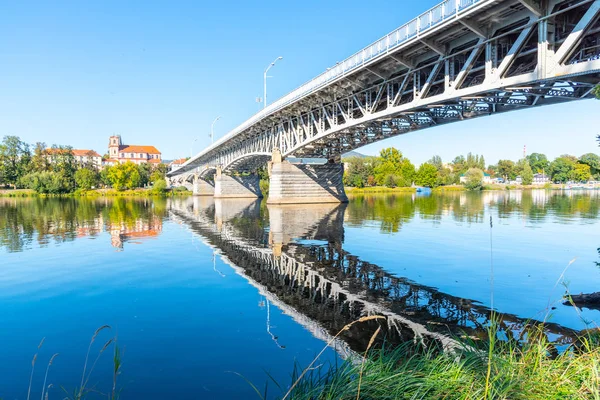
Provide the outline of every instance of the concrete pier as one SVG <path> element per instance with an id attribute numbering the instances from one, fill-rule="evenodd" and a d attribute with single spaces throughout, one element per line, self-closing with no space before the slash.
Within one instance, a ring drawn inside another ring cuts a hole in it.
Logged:
<path id="1" fill-rule="evenodd" d="M 255 174 L 240 176 L 230 176 L 222 172 L 221 168 L 217 168 L 217 171 L 215 175 L 214 196 L 216 198 L 263 198 L 259 184 L 260 180 L 259 176 Z"/>
<path id="2" fill-rule="evenodd" d="M 339 163 L 315 164 L 293 164 L 285 160 L 281 160 L 281 156 L 275 153 L 269 167 L 270 177 L 268 204 L 296 204 L 319 203 L 344 203 L 348 201 L 343 184 L 343 165 Z"/>
<path id="3" fill-rule="evenodd" d="M 193 189 L 193 196 L 213 196 L 215 193 L 215 185 L 213 181 L 209 181 L 205 180 L 198 176 L 196 176 L 194 180 Z"/>

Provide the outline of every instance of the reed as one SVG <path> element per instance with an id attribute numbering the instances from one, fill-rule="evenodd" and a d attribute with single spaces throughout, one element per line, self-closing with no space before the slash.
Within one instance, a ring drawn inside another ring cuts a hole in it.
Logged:
<path id="1" fill-rule="evenodd" d="M 297 400 L 320 399 L 473 399 L 600 399 L 600 350 L 591 338 L 584 336 L 579 339 L 579 344 L 571 346 L 558 355 L 554 355 L 553 344 L 547 340 L 540 327 L 530 329 L 528 342 L 521 346 L 511 342 L 493 341 L 475 349 L 471 343 L 463 342 L 464 346 L 453 353 L 444 352 L 441 348 L 418 346 L 411 343 L 392 349 L 383 347 L 372 351 L 363 363 L 348 361 L 338 368 L 327 371 L 313 371 L 296 384 L 288 398 Z M 492 336 L 498 332 L 491 328 Z"/>

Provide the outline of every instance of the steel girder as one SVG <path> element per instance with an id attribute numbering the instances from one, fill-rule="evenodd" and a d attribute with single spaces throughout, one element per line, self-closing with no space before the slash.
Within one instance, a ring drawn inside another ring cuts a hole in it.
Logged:
<path id="1" fill-rule="evenodd" d="M 394 136 L 443 124 L 531 107 L 592 97 L 591 90 L 600 80 L 600 0 L 559 1 L 499 0 L 486 13 L 470 15 L 436 37 L 420 39 L 404 51 L 382 56 L 374 63 L 258 121 L 242 132 L 195 158 L 173 175 L 192 170 L 197 172 L 221 166 L 224 171 L 251 171 L 266 163 L 274 149 L 279 149 L 283 157 L 322 158 L 337 160 L 346 152 Z M 489 37 L 482 37 L 485 23 Z"/>

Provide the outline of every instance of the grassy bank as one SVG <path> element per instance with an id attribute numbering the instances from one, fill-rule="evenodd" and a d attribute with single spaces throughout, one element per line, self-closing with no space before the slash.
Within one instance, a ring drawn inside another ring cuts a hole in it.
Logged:
<path id="1" fill-rule="evenodd" d="M 395 188 L 381 187 L 366 187 L 362 188 L 350 187 L 345 187 L 346 194 L 362 194 L 383 193 L 415 193 L 417 189 L 410 187 L 397 187 Z"/>
<path id="2" fill-rule="evenodd" d="M 561 184 L 549 184 L 541 186 L 537 185 L 515 185 L 493 184 L 490 184 L 481 186 L 481 190 L 497 191 L 516 190 L 559 190 L 563 188 Z M 363 188 L 349 187 L 345 187 L 346 194 L 360 194 L 383 193 L 414 193 L 417 189 L 410 187 L 398 187 L 394 188 L 382 187 L 367 187 Z M 462 185 L 450 185 L 446 186 L 439 186 L 431 190 L 435 193 L 454 192 L 460 192 L 468 190 Z"/>
<path id="3" fill-rule="evenodd" d="M 450 185 L 448 186 L 440 186 L 433 189 L 432 188 L 432 192 L 436 193 L 453 192 L 461 192 L 466 190 L 464 186 L 460 185 Z"/>
<path id="4" fill-rule="evenodd" d="M 39 194 L 32 190 L 28 189 L 4 190 L 0 190 L 0 197 L 31 197 L 54 198 L 85 197 L 138 197 L 161 196 L 185 196 L 192 195 L 192 192 L 187 190 L 169 190 L 162 192 L 155 191 L 151 189 L 141 189 L 119 191 L 112 189 L 78 190 L 72 193 L 56 194 Z"/>
<path id="5" fill-rule="evenodd" d="M 556 348 L 546 340 L 540 330 L 528 333 L 529 337 L 527 343 L 493 341 L 483 347 L 472 342 L 463 342 L 462 346 L 451 352 L 444 352 L 440 348 L 417 346 L 412 343 L 393 349 L 374 349 L 363 359 L 346 362 L 336 369 L 324 372 L 317 368 L 308 370 L 304 376 L 296 371 L 293 380 L 298 383 L 282 398 L 299 400 L 322 399 L 531 399 L 600 399 L 600 350 L 594 337 L 587 336 L 580 338 L 576 346 L 572 346 L 557 356 Z M 489 337 L 495 337 L 493 330 Z"/>

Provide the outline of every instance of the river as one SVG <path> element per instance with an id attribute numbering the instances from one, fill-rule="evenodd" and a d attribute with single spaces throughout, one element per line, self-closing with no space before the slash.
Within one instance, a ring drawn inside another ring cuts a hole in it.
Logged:
<path id="1" fill-rule="evenodd" d="M 116 336 L 123 364 L 117 382 L 121 397 L 150 399 L 249 398 L 256 396 L 248 380 L 263 391 L 268 380 L 268 397 L 281 393 L 269 376 L 285 387 L 296 362 L 305 367 L 329 340 L 333 342 L 318 364 L 331 365 L 365 348 L 374 330 L 381 325 L 386 341 L 399 343 L 418 338 L 447 344 L 460 336 L 484 338 L 491 307 L 500 313 L 502 335 L 518 336 L 527 322 L 546 321 L 546 334 L 560 346 L 570 341 L 575 333 L 600 320 L 600 311 L 583 308 L 580 313 L 562 302 L 562 294 L 600 291 L 600 191 L 544 191 L 540 190 L 436 194 L 422 197 L 413 194 L 352 196 L 348 205 L 272 206 L 253 200 L 217 200 L 206 197 L 160 199 L 122 198 L 74 199 L 0 198 L 0 346 L 0 399 L 27 399 L 33 354 L 37 354 L 31 397 L 40 397 L 48 361 L 57 352 L 48 374 L 49 398 L 63 398 L 80 385 L 88 346 L 96 328 L 110 325 L 96 335 L 87 367 L 89 398 L 98 398 L 112 389 L 112 343 L 92 366 L 104 343 Z M 343 326 L 365 315 L 384 315 L 385 319 L 355 325 L 337 340 L 331 339 Z"/>

